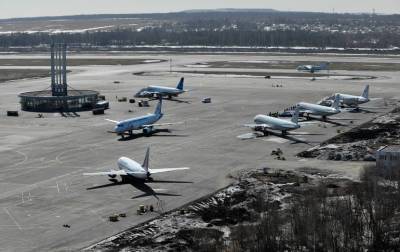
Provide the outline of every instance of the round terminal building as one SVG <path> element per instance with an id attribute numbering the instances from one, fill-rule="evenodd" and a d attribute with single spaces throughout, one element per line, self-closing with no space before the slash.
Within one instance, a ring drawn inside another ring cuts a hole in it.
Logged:
<path id="1" fill-rule="evenodd" d="M 51 89 L 39 91 L 27 92 L 19 94 L 22 111 L 39 112 L 72 112 L 85 111 L 95 109 L 99 94 L 97 91 L 89 90 L 77 90 L 69 87 L 67 83 L 67 61 L 66 56 L 67 46 L 64 44 L 51 44 Z"/>
<path id="2" fill-rule="evenodd" d="M 86 111 L 94 109 L 97 102 L 99 93 L 97 91 L 89 90 L 74 90 L 68 89 L 66 96 L 53 96 L 51 90 L 37 91 L 22 93 L 18 96 L 20 97 L 21 108 L 23 111 L 38 112 L 73 112 Z"/>

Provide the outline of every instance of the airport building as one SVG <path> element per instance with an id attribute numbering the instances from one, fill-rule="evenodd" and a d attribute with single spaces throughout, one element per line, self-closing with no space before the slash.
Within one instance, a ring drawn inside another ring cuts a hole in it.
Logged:
<path id="1" fill-rule="evenodd" d="M 377 168 L 379 168 L 383 170 L 387 170 L 400 169 L 400 147 L 399 145 L 396 145 L 392 146 L 385 146 L 377 150 L 376 155 L 376 164 Z"/>
<path id="2" fill-rule="evenodd" d="M 51 44 L 51 89 L 39 91 L 26 92 L 19 94 L 22 111 L 39 112 L 74 112 L 91 110 L 95 108 L 99 93 L 97 91 L 89 90 L 78 90 L 70 88 L 67 82 L 67 67 L 66 52 L 67 48 L 66 44 Z"/>

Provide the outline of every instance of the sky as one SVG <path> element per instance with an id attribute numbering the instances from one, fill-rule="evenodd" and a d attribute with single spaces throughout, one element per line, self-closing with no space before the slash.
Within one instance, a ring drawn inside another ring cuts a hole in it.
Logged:
<path id="1" fill-rule="evenodd" d="M 130 13 L 143 13 L 170 12 L 191 9 L 237 8 L 270 8 L 285 11 L 297 11 L 346 12 L 366 12 L 370 13 L 375 9 L 376 13 L 400 14 L 400 0 L 322 0 L 228 0 L 144 0 L 44 0 L 0 0 L 0 18 L 47 16 L 55 16 L 85 14 L 98 14 L 111 13 L 115 14 Z"/>

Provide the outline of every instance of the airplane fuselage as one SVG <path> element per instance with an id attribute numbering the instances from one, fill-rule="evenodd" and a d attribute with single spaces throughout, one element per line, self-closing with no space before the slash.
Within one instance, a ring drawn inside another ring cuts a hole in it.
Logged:
<path id="1" fill-rule="evenodd" d="M 255 115 L 254 122 L 257 124 L 261 124 L 259 125 L 266 124 L 270 126 L 270 129 L 275 130 L 288 131 L 300 128 L 300 125 L 297 124 L 290 121 L 285 120 L 274 117 L 272 117 L 264 115 L 257 115 L 256 117 Z"/>
<path id="2" fill-rule="evenodd" d="M 114 131 L 119 134 L 123 134 L 123 133 L 128 131 L 144 129 L 147 126 L 145 125 L 149 125 L 153 124 L 162 118 L 163 114 L 159 114 L 151 114 L 135 118 L 128 119 L 120 122 L 115 126 Z"/>
<path id="3" fill-rule="evenodd" d="M 159 96 L 177 96 L 185 92 L 185 90 L 183 90 L 176 88 L 160 86 L 150 86 L 148 87 L 143 89 L 138 92 L 135 96 L 138 97 L 153 97 L 154 95 Z"/>
<path id="4" fill-rule="evenodd" d="M 323 69 L 319 66 L 309 65 L 302 65 L 304 66 L 300 66 L 296 69 L 299 71 L 314 73 L 315 72 L 321 71 Z"/>
<path id="5" fill-rule="evenodd" d="M 318 66 L 308 65 L 302 65 L 304 66 L 300 66 L 296 69 L 299 71 L 303 71 L 310 72 L 320 71 L 321 69 L 322 68 Z"/>
<path id="6" fill-rule="evenodd" d="M 118 159 L 117 164 L 119 169 L 122 170 L 126 171 L 129 175 L 126 176 L 131 176 L 137 179 L 145 180 L 147 179 L 149 175 L 144 168 L 140 164 L 133 160 L 129 158 L 125 157 L 122 157 Z"/>
<path id="7" fill-rule="evenodd" d="M 309 114 L 321 116 L 325 116 L 324 117 L 340 113 L 340 110 L 336 109 L 332 107 L 328 107 L 316 104 L 307 103 L 303 102 L 301 102 L 297 104 L 301 112 L 303 112 Z"/>
<path id="8" fill-rule="evenodd" d="M 369 98 L 364 97 L 360 96 L 356 96 L 343 94 L 339 94 L 340 100 L 342 103 L 342 104 L 350 106 L 357 106 L 357 105 L 366 103 L 370 101 Z"/>
<path id="9" fill-rule="evenodd" d="M 175 88 L 159 86 L 150 86 L 147 88 L 153 91 L 153 92 L 157 92 L 164 95 L 178 95 L 184 92 L 184 90 L 182 90 Z"/>

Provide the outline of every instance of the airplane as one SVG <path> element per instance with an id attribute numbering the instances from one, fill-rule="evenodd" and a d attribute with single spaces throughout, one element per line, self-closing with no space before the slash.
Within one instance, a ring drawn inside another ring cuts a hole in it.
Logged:
<path id="1" fill-rule="evenodd" d="M 329 116 L 340 113 L 341 111 L 339 108 L 340 99 L 340 95 L 338 94 L 337 94 L 333 103 L 331 107 L 329 107 L 317 104 L 314 104 L 303 102 L 298 103 L 297 106 L 299 109 L 300 113 L 304 116 L 308 118 L 310 114 L 311 115 L 316 115 L 321 116 L 323 120 L 326 120 L 328 115 Z"/>
<path id="2" fill-rule="evenodd" d="M 329 68 L 329 62 L 325 63 L 323 63 L 319 65 L 301 65 L 297 67 L 297 71 L 303 71 L 312 73 L 317 72 L 323 70 L 328 70 Z"/>
<path id="3" fill-rule="evenodd" d="M 332 102 L 332 97 L 339 95 L 340 101 L 341 104 L 350 107 L 358 107 L 358 105 L 366 103 L 370 101 L 369 94 L 369 85 L 366 85 L 363 92 L 361 96 L 350 95 L 348 94 L 337 93 L 327 99 L 327 103 Z"/>
<path id="4" fill-rule="evenodd" d="M 153 181 L 152 174 L 162 173 L 166 172 L 186 170 L 191 169 L 188 167 L 175 168 L 171 168 L 149 169 L 149 163 L 150 147 L 148 147 L 146 153 L 144 161 L 142 165 L 135 161 L 129 158 L 125 157 L 120 157 L 117 162 L 118 170 L 112 170 L 105 172 L 83 173 L 84 176 L 108 176 L 114 180 L 117 176 L 121 176 L 121 180 L 125 181 L 130 179 L 134 179 L 146 182 L 150 182 Z"/>
<path id="5" fill-rule="evenodd" d="M 282 136 L 286 135 L 288 130 L 289 131 L 294 130 L 300 128 L 300 124 L 298 122 L 299 112 L 299 108 L 296 108 L 295 112 L 290 121 L 278 118 L 265 115 L 261 115 L 261 114 L 254 117 L 254 120 L 255 124 L 246 124 L 243 126 L 251 128 L 256 131 L 260 131 L 265 135 L 269 134 L 268 133 L 267 129 L 272 130 L 279 130 L 282 132 Z"/>
<path id="6" fill-rule="evenodd" d="M 156 98 L 163 97 L 167 97 L 172 100 L 172 97 L 176 97 L 181 94 L 188 91 L 189 90 L 184 90 L 184 78 L 182 77 L 179 82 L 176 88 L 167 87 L 163 86 L 149 86 L 145 88 L 142 89 L 134 95 L 137 98 L 151 98 L 158 97 Z"/>
<path id="7" fill-rule="evenodd" d="M 370 101 L 369 96 L 369 85 L 366 85 L 366 86 L 361 96 L 357 96 L 346 94 L 339 94 L 342 104 L 352 107 L 355 106 L 357 107 L 358 105 L 366 103 Z"/>
<path id="8" fill-rule="evenodd" d="M 143 130 L 143 133 L 147 136 L 154 132 L 154 127 L 159 126 L 165 126 L 169 125 L 180 124 L 181 123 L 172 123 L 154 124 L 158 121 L 163 117 L 162 108 L 162 98 L 160 98 L 154 113 L 139 117 L 127 119 L 128 120 L 118 121 L 107 119 L 105 120 L 115 123 L 116 125 L 113 132 L 110 133 L 115 133 L 119 135 L 123 138 L 126 131 L 130 136 L 133 134 L 133 130 Z"/>

